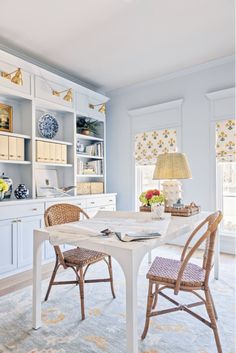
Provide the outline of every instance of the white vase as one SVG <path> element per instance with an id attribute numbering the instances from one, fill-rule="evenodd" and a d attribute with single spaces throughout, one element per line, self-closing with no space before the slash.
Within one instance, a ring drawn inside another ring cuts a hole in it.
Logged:
<path id="1" fill-rule="evenodd" d="M 4 192 L 0 192 L 0 201 L 4 199 Z"/>
<path id="2" fill-rule="evenodd" d="M 159 204 L 155 203 L 157 204 L 152 204 L 151 206 L 151 210 L 153 214 L 152 216 L 154 216 L 151 218 L 156 219 L 163 219 L 164 214 L 165 206 L 161 204 Z"/>

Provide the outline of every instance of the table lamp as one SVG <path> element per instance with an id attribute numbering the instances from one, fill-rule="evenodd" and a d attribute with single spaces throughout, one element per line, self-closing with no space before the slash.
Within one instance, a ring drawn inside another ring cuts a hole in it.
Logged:
<path id="1" fill-rule="evenodd" d="M 181 182 L 177 179 L 191 179 L 192 177 L 191 171 L 189 165 L 186 155 L 182 153 L 163 153 L 165 154 L 160 154 L 157 158 L 156 166 L 154 171 L 153 180 L 163 180 L 162 184 L 163 192 L 165 196 L 166 200 L 166 207 L 172 207 L 178 200 L 182 198 Z"/>

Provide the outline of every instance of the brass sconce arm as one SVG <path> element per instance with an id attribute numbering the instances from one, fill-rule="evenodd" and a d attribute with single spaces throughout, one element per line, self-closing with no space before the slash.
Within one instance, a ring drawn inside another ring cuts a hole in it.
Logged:
<path id="1" fill-rule="evenodd" d="M 5 78 L 18 85 L 23 85 L 22 73 L 21 68 L 17 68 L 17 69 L 10 73 L 9 73 L 2 71 L 1 73 L 1 77 Z M 12 78 L 12 74 L 16 74 L 13 76 Z"/>
<path id="2" fill-rule="evenodd" d="M 60 97 L 61 94 L 65 92 L 67 92 L 65 96 L 63 98 L 65 101 L 72 102 L 73 98 L 73 96 L 72 89 L 68 89 L 61 91 L 53 90 L 52 88 L 52 95 L 59 97 Z"/>
<path id="3" fill-rule="evenodd" d="M 106 107 L 105 103 L 101 103 L 99 104 L 95 104 L 97 105 L 91 104 L 89 104 L 89 108 L 92 109 L 93 109 L 97 106 L 99 106 L 101 107 L 97 110 L 101 113 L 105 113 L 106 111 Z"/>

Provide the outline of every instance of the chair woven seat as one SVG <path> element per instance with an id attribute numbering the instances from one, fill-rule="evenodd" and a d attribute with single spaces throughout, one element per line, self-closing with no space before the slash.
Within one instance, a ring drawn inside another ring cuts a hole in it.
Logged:
<path id="1" fill-rule="evenodd" d="M 161 282 L 174 284 L 177 280 L 179 270 L 182 262 L 177 260 L 160 257 L 156 257 L 151 266 L 147 274 L 147 278 L 151 280 Z M 200 266 L 190 263 L 188 263 L 183 274 L 181 285 L 198 287 L 203 285 L 204 280 L 205 276 L 205 271 Z"/>
<path id="2" fill-rule="evenodd" d="M 94 262 L 102 260 L 106 255 L 100 252 L 95 251 L 83 248 L 77 248 L 69 250 L 63 252 L 64 260 L 66 264 L 71 264 L 75 265 L 79 267 L 82 267 Z"/>

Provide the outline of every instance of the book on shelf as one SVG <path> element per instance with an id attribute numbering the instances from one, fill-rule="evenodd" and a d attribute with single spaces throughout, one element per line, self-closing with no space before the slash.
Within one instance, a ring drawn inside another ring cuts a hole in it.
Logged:
<path id="1" fill-rule="evenodd" d="M 78 174 L 91 174 L 102 175 L 103 173 L 103 162 L 102 160 L 98 160 L 86 162 L 82 161 L 79 158 L 77 161 L 77 170 Z"/>
<path id="2" fill-rule="evenodd" d="M 97 143 L 96 143 L 85 146 L 85 154 L 89 155 L 90 156 L 94 156 L 103 157 L 104 152 L 103 143 L 104 142 L 99 142 Z"/>

